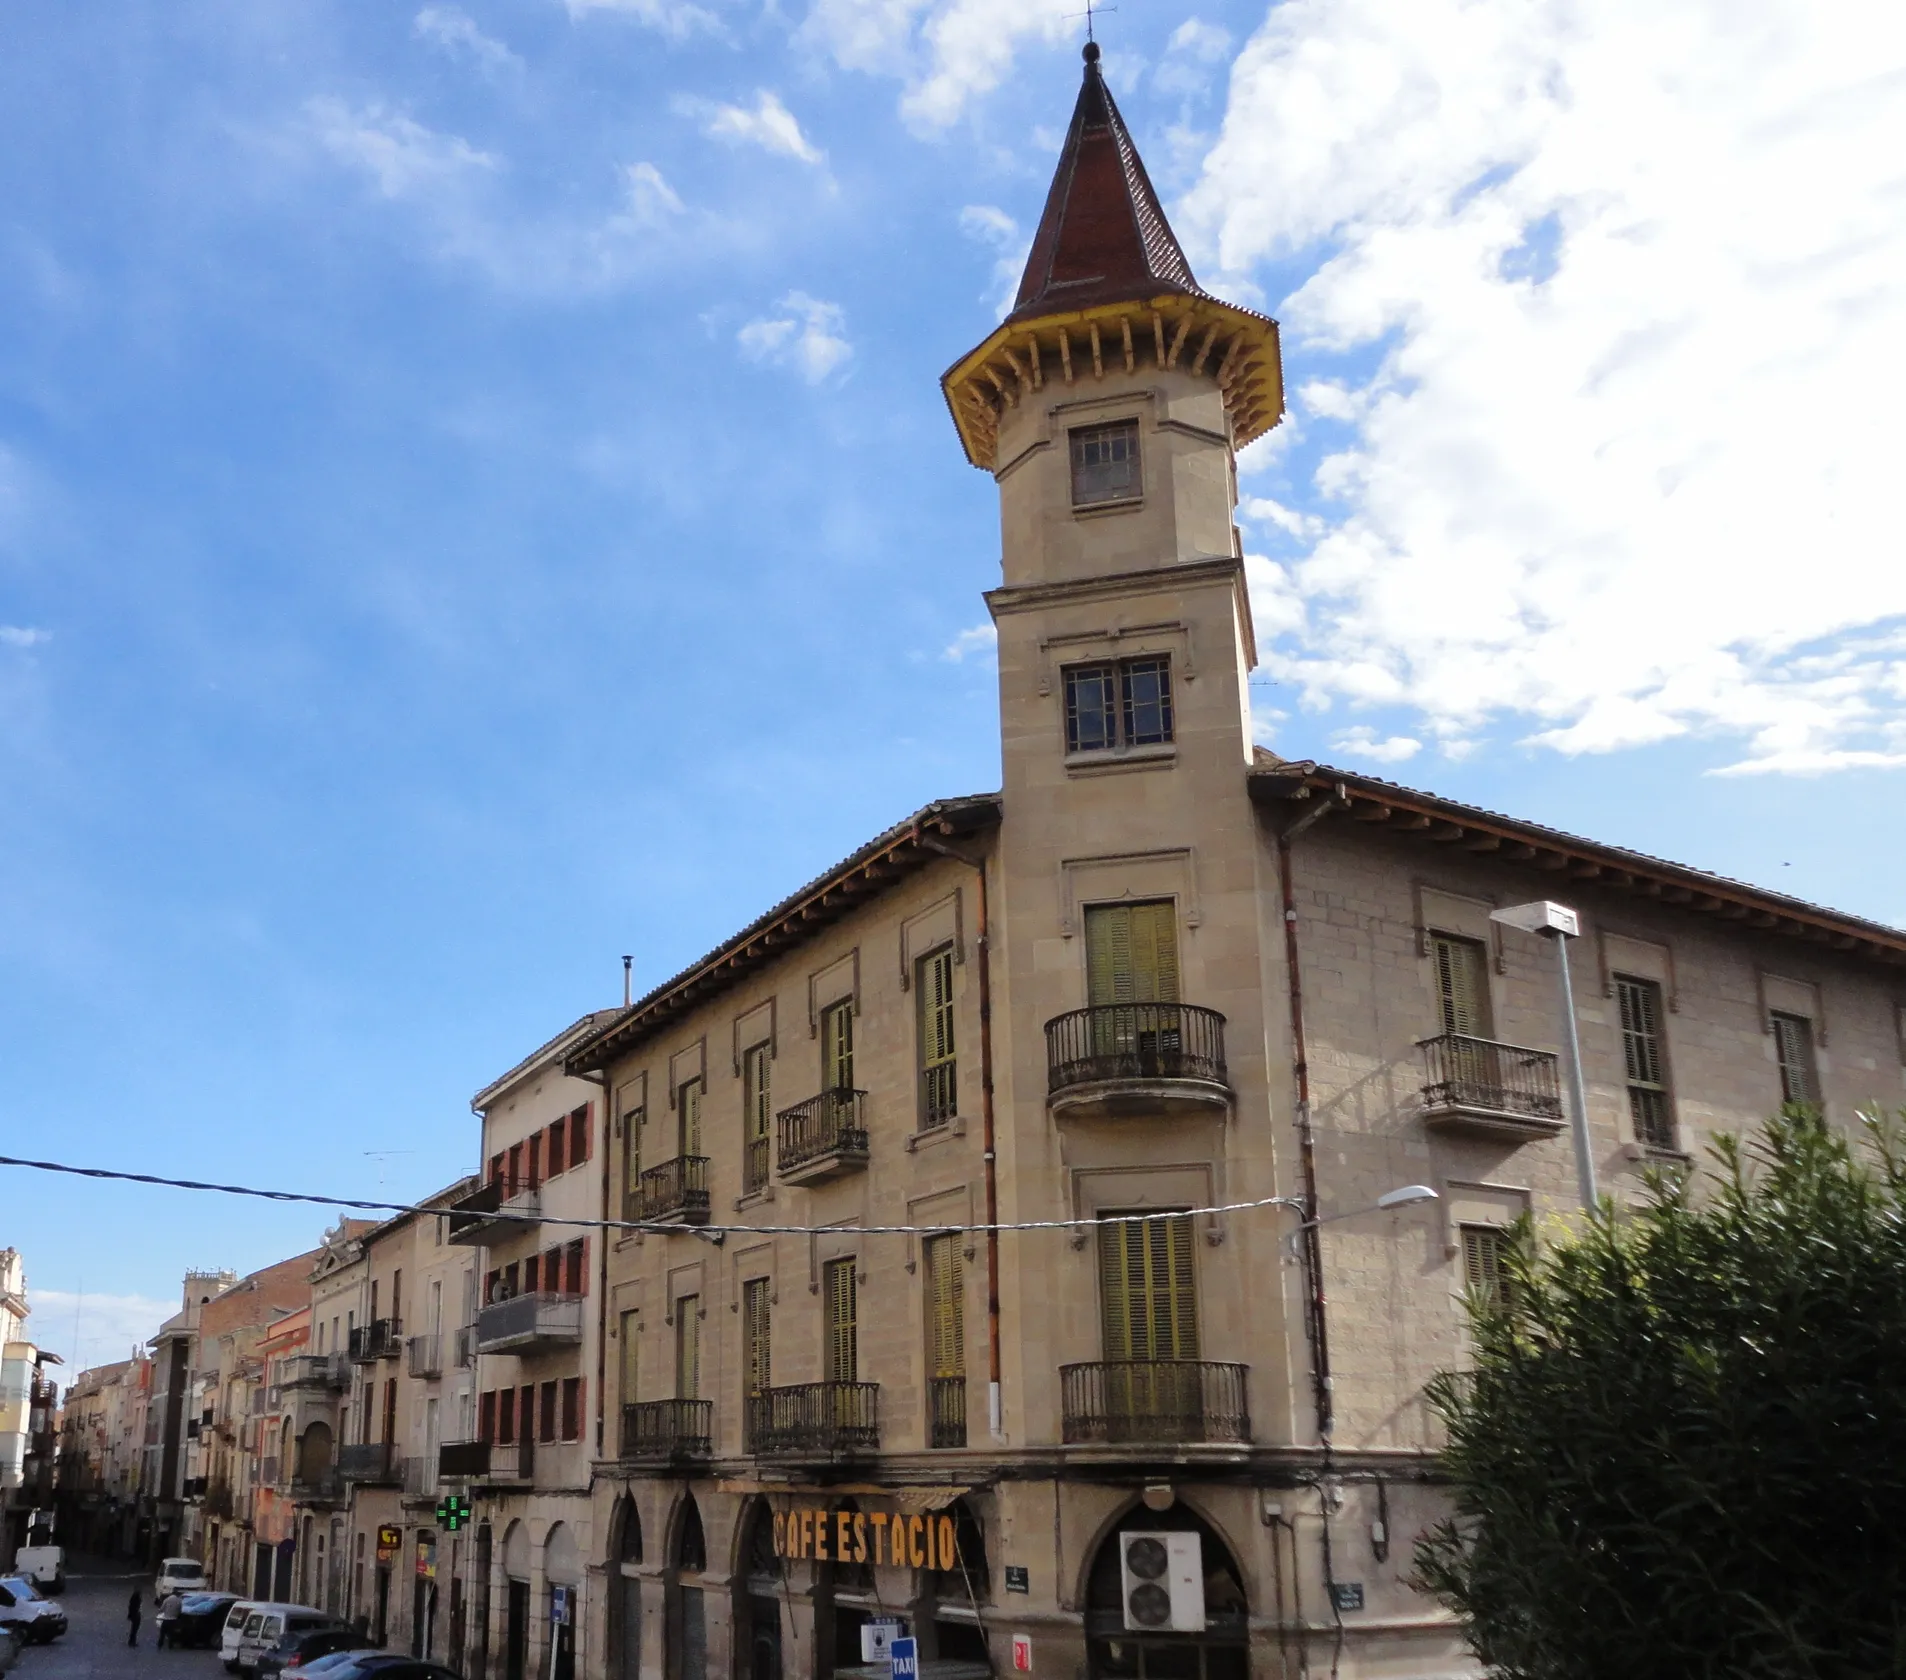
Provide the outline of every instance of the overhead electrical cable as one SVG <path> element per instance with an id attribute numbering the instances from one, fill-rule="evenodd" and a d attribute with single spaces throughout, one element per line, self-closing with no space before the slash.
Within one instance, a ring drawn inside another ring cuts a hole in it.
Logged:
<path id="1" fill-rule="evenodd" d="M 1295 1197 L 1273 1196 L 1240 1202 L 1139 1213 L 1086 1216 L 1066 1219 L 981 1223 L 952 1220 L 926 1224 L 706 1224 L 666 1220 L 621 1220 L 575 1217 L 501 1209 L 465 1213 L 465 1217 L 491 1222 L 660 1234 L 688 1234 L 708 1237 L 745 1234 L 924 1235 L 1081 1229 L 1122 1222 L 1140 1222 L 1167 1214 L 1176 1217 L 1200 1217 L 1259 1210 L 1270 1206 L 1301 1207 Z M 226 1184 L 0 1155 L 0 1167 L 17 1167 L 85 1178 L 385 1214 L 445 1217 L 464 1211 L 453 1205 L 421 1205 Z"/>

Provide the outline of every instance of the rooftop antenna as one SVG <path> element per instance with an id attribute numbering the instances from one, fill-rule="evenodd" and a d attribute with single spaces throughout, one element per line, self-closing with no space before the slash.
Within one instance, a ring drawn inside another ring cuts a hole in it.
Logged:
<path id="1" fill-rule="evenodd" d="M 623 972 L 623 1007 L 628 1008 L 632 1003 L 632 955 L 624 954 L 622 958 Z"/>
<path id="2" fill-rule="evenodd" d="M 389 1158 L 414 1154 L 415 1150 L 374 1150 L 362 1152 L 366 1157 L 377 1159 L 379 1163 L 379 1189 L 383 1189 L 385 1185 L 385 1163 Z"/>

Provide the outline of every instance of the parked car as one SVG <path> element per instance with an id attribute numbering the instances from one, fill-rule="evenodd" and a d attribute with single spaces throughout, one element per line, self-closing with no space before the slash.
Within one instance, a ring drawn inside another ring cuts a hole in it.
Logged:
<path id="1" fill-rule="evenodd" d="M 227 1670 L 235 1673 L 237 1669 L 236 1657 L 244 1626 L 252 1613 L 268 1607 L 270 1601 L 261 1601 L 241 1599 L 232 1605 L 228 1612 L 220 1633 L 219 1648 L 220 1656 Z"/>
<path id="2" fill-rule="evenodd" d="M 56 1595 L 64 1592 L 65 1584 L 62 1547 L 54 1545 L 37 1545 L 19 1548 L 14 1561 L 16 1572 L 32 1580 L 42 1593 Z"/>
<path id="3" fill-rule="evenodd" d="M 302 1677 L 310 1664 L 321 1658 L 336 1654 L 373 1649 L 370 1640 L 354 1628 L 345 1625 L 308 1630 L 288 1630 L 273 1647 L 261 1653 L 256 1668 L 257 1680 L 275 1680 L 282 1674 Z"/>
<path id="4" fill-rule="evenodd" d="M 151 1597 L 155 1606 L 163 1602 L 170 1592 L 178 1590 L 181 1594 L 205 1590 L 206 1585 L 203 1565 L 194 1559 L 178 1557 L 162 1558 L 160 1571 L 155 1581 Z"/>
<path id="5" fill-rule="evenodd" d="M 437 1664 L 418 1660 L 405 1654 L 375 1649 L 342 1652 L 319 1660 L 309 1668 L 297 1672 L 305 1680 L 461 1680 L 460 1676 Z"/>
<path id="6" fill-rule="evenodd" d="M 239 1639 L 235 1662 L 239 1673 L 255 1674 L 260 1658 L 289 1633 L 302 1633 L 345 1626 L 337 1617 L 311 1607 L 291 1605 L 267 1605 L 256 1607 L 247 1618 Z"/>
<path id="7" fill-rule="evenodd" d="M 183 1594 L 180 1614 L 172 1637 L 175 1644 L 190 1648 L 202 1648 L 212 1645 L 218 1638 L 231 1609 L 239 1600 L 236 1594 L 213 1592 Z"/>
<path id="8" fill-rule="evenodd" d="M 64 1610 L 38 1595 L 30 1582 L 18 1576 L 0 1579 L 0 1625 L 10 1628 L 23 1643 L 49 1643 L 67 1631 L 67 1618 Z"/>

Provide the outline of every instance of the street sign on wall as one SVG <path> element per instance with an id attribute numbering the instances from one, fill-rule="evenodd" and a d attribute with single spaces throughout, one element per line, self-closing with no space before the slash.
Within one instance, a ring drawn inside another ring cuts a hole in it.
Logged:
<path id="1" fill-rule="evenodd" d="M 889 1654 L 892 1680 L 919 1680 L 919 1670 L 916 1640 L 910 1637 L 902 1637 L 892 1641 Z"/>

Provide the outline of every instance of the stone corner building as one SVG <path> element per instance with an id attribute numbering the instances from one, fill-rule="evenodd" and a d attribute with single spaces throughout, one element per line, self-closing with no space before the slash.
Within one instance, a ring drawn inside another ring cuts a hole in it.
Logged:
<path id="1" fill-rule="evenodd" d="M 444 1447 L 443 1469 L 475 1504 L 468 1663 L 485 1680 L 823 1677 L 858 1667 L 866 1623 L 904 1619 L 943 1680 L 1013 1671 L 1016 1639 L 1030 1640 L 1031 1673 L 1065 1677 L 1446 1676 L 1472 1671 L 1457 1629 L 1408 1585 L 1413 1539 L 1442 1507 L 1424 1380 L 1460 1359 L 1463 1286 L 1489 1283 L 1503 1227 L 1524 1210 L 1573 1206 L 1550 947 L 1489 922 L 1495 906 L 1562 897 L 1584 918 L 1571 952 L 1598 1171 L 1612 1191 L 1797 1097 L 1845 1120 L 1858 1102 L 1900 1098 L 1906 939 L 1893 930 L 1382 782 L 1252 749 L 1246 686 L 1255 646 L 1234 515 L 1236 451 L 1282 413 L 1276 326 L 1199 290 L 1088 47 L 1083 86 L 1014 312 L 944 379 L 961 446 L 1000 486 L 1005 579 L 987 598 L 998 628 L 1003 791 L 929 804 L 630 1007 L 584 1019 L 517 1072 L 521 1113 L 488 1108 L 487 1171 L 460 1240 L 487 1238 L 484 1349 L 512 1325 L 510 1363 L 479 1368 L 476 1440 Z M 542 1253 L 504 1217 L 541 1191 L 533 1141 L 561 1122 L 563 1178 L 614 1217 L 668 1225 Z M 1291 1249 L 1293 1211 L 1193 1212 L 1280 1195 L 1327 1218 Z M 1381 1192 L 1415 1182 L 1440 1199 L 1376 1214 Z"/>

